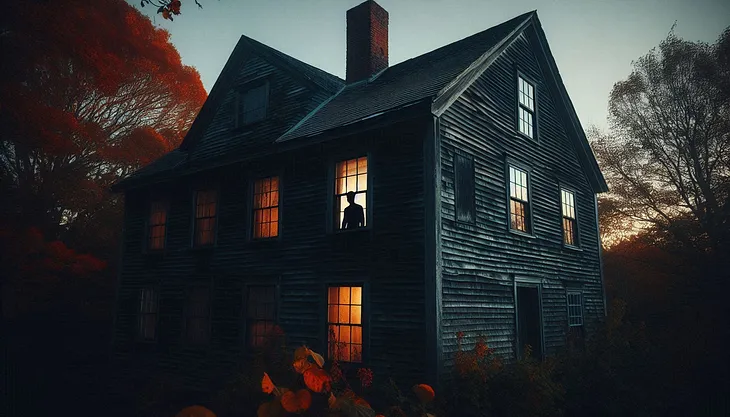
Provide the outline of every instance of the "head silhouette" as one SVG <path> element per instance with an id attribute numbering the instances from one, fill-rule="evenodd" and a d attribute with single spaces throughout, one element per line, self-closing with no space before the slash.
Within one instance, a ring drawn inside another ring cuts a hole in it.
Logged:
<path id="1" fill-rule="evenodd" d="M 346 194 L 346 195 L 348 203 L 353 204 L 355 199 L 355 192 L 351 191 Z"/>

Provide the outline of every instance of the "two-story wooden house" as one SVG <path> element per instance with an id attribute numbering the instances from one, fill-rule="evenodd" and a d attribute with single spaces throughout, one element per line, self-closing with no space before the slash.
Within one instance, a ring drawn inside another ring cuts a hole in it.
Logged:
<path id="1" fill-rule="evenodd" d="M 391 372 L 403 384 L 434 380 L 451 365 L 460 331 L 467 346 L 483 334 L 500 355 L 513 359 L 529 343 L 537 356 L 554 353 L 563 345 L 570 330 L 591 332 L 605 312 L 595 194 L 608 190 L 558 72 L 536 12 L 526 13 L 482 32 L 393 66 L 388 66 L 388 13 L 371 0 L 347 11 L 347 80 L 338 78 L 242 35 L 181 146 L 115 186 L 126 195 L 123 247 L 114 336 L 114 353 L 129 373 L 168 373 L 201 384 L 225 374 L 234 362 L 260 344 L 276 324 L 284 331 L 288 342 L 328 353 L 333 332 L 342 346 L 340 360 L 365 364 L 381 374 Z M 342 229 L 349 192 L 364 214 L 362 227 Z"/>

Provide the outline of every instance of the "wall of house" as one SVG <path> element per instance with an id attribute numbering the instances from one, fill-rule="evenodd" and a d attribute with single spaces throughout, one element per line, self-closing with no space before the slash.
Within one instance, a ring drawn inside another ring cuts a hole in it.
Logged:
<path id="1" fill-rule="evenodd" d="M 466 346 L 473 345 L 479 335 L 485 335 L 489 345 L 508 358 L 513 358 L 515 353 L 515 325 L 514 278 L 539 279 L 542 285 L 542 302 L 544 343 L 547 354 L 556 352 L 564 343 L 567 323 L 566 286 L 582 286 L 584 294 L 584 314 L 587 331 L 593 330 L 603 314 L 603 297 L 600 278 L 599 247 L 594 210 L 594 194 L 583 172 L 558 110 L 556 96 L 531 48 L 528 38 L 523 33 L 440 118 L 441 190 L 440 194 L 442 262 L 442 347 L 446 366 L 451 365 L 457 345 L 457 332 L 463 331 Z M 530 167 L 534 238 L 508 232 L 508 208 L 506 166 L 506 157 Z M 476 220 L 474 224 L 455 222 L 454 155 L 457 151 L 474 157 L 475 177 Z M 517 69 L 537 83 L 538 140 L 534 141 L 516 132 L 517 84 Z M 563 247 L 560 185 L 576 189 L 580 250 Z"/>
<path id="2" fill-rule="evenodd" d="M 190 387 L 210 388 L 209 381 L 221 381 L 246 354 L 243 323 L 246 285 L 260 283 L 279 283 L 278 320 L 291 346 L 306 344 L 321 353 L 325 352 L 326 284 L 365 283 L 365 360 L 381 376 L 391 373 L 408 382 L 419 380 L 424 372 L 424 357 L 423 216 L 422 143 L 424 132 L 422 122 L 406 122 L 386 130 L 369 131 L 278 155 L 230 166 L 150 189 L 127 192 L 124 251 L 115 330 L 115 353 L 129 377 L 149 374 L 172 375 Z M 372 226 L 366 230 L 336 234 L 328 231 L 326 226 L 330 215 L 328 200 L 332 192 L 329 180 L 334 161 L 359 156 L 369 154 L 370 191 L 372 195 Z M 249 224 L 251 185 L 253 178 L 280 174 L 281 194 L 280 238 L 269 241 L 251 241 Z M 200 183 L 219 187 L 220 207 L 216 246 L 209 250 L 191 250 L 192 188 Z M 183 319 L 185 290 L 194 283 L 210 285 L 213 291 L 211 341 L 206 347 L 194 347 L 183 342 Z M 170 198 L 167 247 L 161 256 L 145 254 L 143 246 L 150 193 Z M 150 283 L 157 283 L 160 293 L 159 339 L 152 343 L 135 342 L 139 290 Z"/>

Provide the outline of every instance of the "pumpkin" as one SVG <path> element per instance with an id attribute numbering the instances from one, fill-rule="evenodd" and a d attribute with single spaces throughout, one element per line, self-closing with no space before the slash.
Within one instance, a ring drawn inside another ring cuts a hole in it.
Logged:
<path id="1" fill-rule="evenodd" d="M 294 413 L 301 413 L 310 408 L 312 399 L 311 394 L 307 389 L 301 389 L 295 393 L 291 391 L 284 393 L 281 397 L 281 405 L 287 412 Z"/>
<path id="2" fill-rule="evenodd" d="M 193 405 L 195 406 L 190 406 L 182 409 L 179 413 L 177 413 L 176 417 L 216 417 L 214 413 L 210 410 L 204 407 L 197 405 Z"/>
<path id="3" fill-rule="evenodd" d="M 318 368 L 309 368 L 303 375 L 306 386 L 313 391 L 319 393 L 329 391 L 330 388 L 331 378 L 327 372 L 322 369 Z"/>
<path id="4" fill-rule="evenodd" d="M 259 406 L 257 412 L 257 417 L 282 417 L 286 414 L 279 400 L 275 400 L 273 401 L 264 403 Z"/>
<path id="5" fill-rule="evenodd" d="M 418 384 L 413 386 L 413 390 L 414 392 L 421 402 L 426 403 L 433 401 L 434 397 L 435 397 L 435 393 L 432 387 L 426 384 Z"/>

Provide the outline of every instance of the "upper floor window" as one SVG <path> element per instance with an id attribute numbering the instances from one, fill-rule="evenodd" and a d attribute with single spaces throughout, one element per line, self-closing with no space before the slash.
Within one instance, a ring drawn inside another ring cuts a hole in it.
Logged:
<path id="1" fill-rule="evenodd" d="M 152 201 L 150 209 L 150 215 L 148 225 L 148 250 L 159 250 L 164 249 L 165 245 L 166 229 L 166 225 L 168 206 L 166 202 L 162 201 Z"/>
<path id="2" fill-rule="evenodd" d="M 529 212 L 530 208 L 528 186 L 528 172 L 520 169 L 513 166 L 509 166 L 509 182 L 510 198 L 509 205 L 510 227 L 512 229 L 527 233 L 531 232 L 530 216 Z"/>
<path id="3" fill-rule="evenodd" d="M 575 203 L 574 193 L 563 189 L 561 190 L 563 236 L 564 238 L 564 243 L 568 245 L 577 246 L 577 231 Z"/>
<path id="4" fill-rule="evenodd" d="M 328 350 L 330 358 L 346 362 L 362 362 L 363 332 L 362 307 L 362 286 L 333 286 L 328 288 Z"/>
<path id="5" fill-rule="evenodd" d="M 156 333 L 158 309 L 158 301 L 157 294 L 154 288 L 145 288 L 140 290 L 139 297 L 138 324 L 138 335 L 141 340 L 154 340 L 156 337 Z"/>
<path id="6" fill-rule="evenodd" d="M 200 190 L 196 192 L 195 207 L 194 242 L 194 246 L 201 246 L 212 245 L 215 240 L 215 233 L 217 209 L 217 192 L 214 190 Z"/>
<path id="7" fill-rule="evenodd" d="M 192 287 L 188 294 L 187 306 L 185 320 L 185 333 L 186 339 L 189 343 L 198 344 L 208 343 L 210 333 L 210 291 L 208 287 Z"/>
<path id="8" fill-rule="evenodd" d="M 268 104 L 269 92 L 269 83 L 266 82 L 262 84 L 248 89 L 240 93 L 238 97 L 237 125 L 241 126 L 262 120 L 266 117 Z"/>
<path id="9" fill-rule="evenodd" d="M 534 138 L 535 112 L 535 86 L 520 76 L 518 76 L 518 130 L 523 134 L 531 138 Z"/>
<path id="10" fill-rule="evenodd" d="M 247 343 L 249 347 L 263 347 L 267 340 L 267 337 L 271 335 L 275 325 L 276 303 L 276 285 L 267 285 L 265 286 L 251 286 L 248 290 L 246 322 Z"/>
<path id="11" fill-rule="evenodd" d="M 254 184 L 253 207 L 253 238 L 268 238 L 278 236 L 279 226 L 279 177 L 275 176 L 257 180 Z"/>
<path id="12" fill-rule="evenodd" d="M 354 229 L 367 226 L 367 214 L 368 160 L 367 156 L 337 162 L 335 169 L 335 221 L 339 230 L 344 229 Z"/>
<path id="13" fill-rule="evenodd" d="M 474 160 L 470 157 L 456 154 L 454 159 L 455 183 L 455 208 L 457 220 L 470 223 L 475 221 L 475 203 L 474 164 Z"/>

